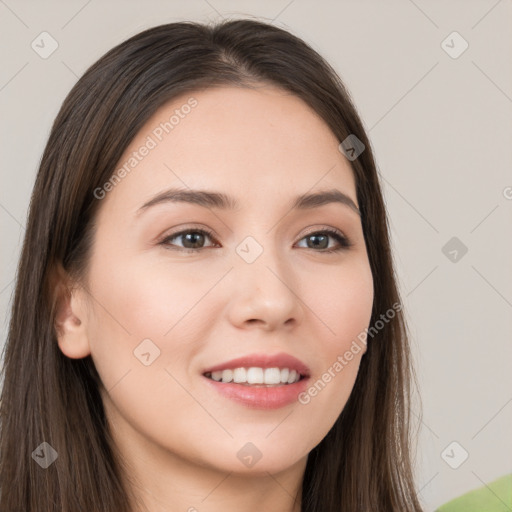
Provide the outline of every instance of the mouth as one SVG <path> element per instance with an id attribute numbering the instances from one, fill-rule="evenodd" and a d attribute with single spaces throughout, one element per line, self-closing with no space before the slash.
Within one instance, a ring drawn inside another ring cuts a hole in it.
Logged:
<path id="1" fill-rule="evenodd" d="M 238 367 L 206 372 L 202 375 L 217 382 L 226 384 L 230 383 L 254 387 L 270 387 L 285 386 L 293 384 L 308 377 L 293 368 L 283 367 L 285 368 L 275 367 L 266 368 L 260 367 Z"/>
<path id="2" fill-rule="evenodd" d="M 269 354 L 253 354 L 241 357 L 215 365 L 215 366 L 204 369 L 203 376 L 220 383 L 229 383 L 250 386 L 283 386 L 296 383 L 310 376 L 310 370 L 307 365 L 295 357 L 287 353 Z"/>
<path id="3" fill-rule="evenodd" d="M 203 370 L 202 375 L 209 386 L 212 390 L 237 403 L 247 407 L 259 409 L 278 409 L 297 402 L 298 396 L 307 387 L 311 372 L 308 366 L 295 357 L 285 353 L 271 354 L 255 354 L 237 358 Z"/>

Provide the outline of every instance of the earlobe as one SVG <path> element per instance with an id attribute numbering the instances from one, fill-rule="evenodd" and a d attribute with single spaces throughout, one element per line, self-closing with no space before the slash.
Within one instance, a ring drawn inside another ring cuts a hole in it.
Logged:
<path id="1" fill-rule="evenodd" d="M 90 350 L 86 328 L 85 308 L 83 306 L 83 291 L 80 289 L 72 289 L 69 285 L 69 280 L 61 266 L 57 271 L 57 277 L 54 282 L 54 289 L 55 318 L 54 323 L 57 340 L 59 347 L 63 354 L 70 358 L 79 359 L 90 355 Z"/>

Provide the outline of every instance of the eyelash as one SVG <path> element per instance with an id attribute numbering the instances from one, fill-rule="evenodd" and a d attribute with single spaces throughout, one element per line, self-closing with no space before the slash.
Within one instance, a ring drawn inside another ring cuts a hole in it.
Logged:
<path id="1" fill-rule="evenodd" d="M 189 233 L 199 233 L 208 236 L 212 241 L 216 242 L 213 232 L 205 228 L 190 228 L 169 235 L 159 242 L 159 245 L 163 245 L 166 249 L 175 250 L 187 253 L 195 253 L 202 250 L 207 249 L 207 247 L 197 248 L 194 249 L 178 247 L 170 247 L 169 241 L 182 235 Z M 311 232 L 305 235 L 301 240 L 302 240 L 313 235 L 323 234 L 327 234 L 338 241 L 339 246 L 331 249 L 315 250 L 311 248 L 306 248 L 315 251 L 313 252 L 328 253 L 335 253 L 340 251 L 349 249 L 353 244 L 348 238 L 336 230 L 328 228 L 325 229 Z"/>

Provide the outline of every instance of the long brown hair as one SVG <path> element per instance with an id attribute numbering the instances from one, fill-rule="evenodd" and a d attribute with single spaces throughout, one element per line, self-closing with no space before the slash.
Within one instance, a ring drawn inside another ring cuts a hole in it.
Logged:
<path id="1" fill-rule="evenodd" d="M 390 246 L 386 212 L 370 143 L 349 94 L 334 69 L 305 42 L 285 30 L 260 21 L 231 20 L 214 25 L 185 22 L 160 25 L 137 34 L 109 51 L 86 71 L 67 96 L 55 120 L 39 168 L 31 200 L 28 222 L 19 264 L 7 342 L 4 349 L 3 384 L 0 408 L 0 512 L 77 512 L 81 511 L 132 512 L 121 459 L 111 438 L 99 392 L 101 383 L 90 356 L 82 359 L 68 359 L 57 347 L 55 325 L 54 276 L 59 265 L 78 282 L 86 271 L 94 230 L 95 215 L 101 203 L 93 192 L 110 179 L 124 151 L 142 126 L 166 102 L 186 92 L 228 84 L 243 87 L 267 83 L 292 92 L 317 112 L 340 141 L 354 134 L 367 148 L 352 163 L 364 235 L 374 282 L 374 298 L 371 326 L 399 300 Z M 422 511 L 413 484 L 409 417 L 412 385 L 414 381 L 404 313 L 400 310 L 370 339 L 349 401 L 327 436 L 309 453 L 302 489 L 302 512 Z M 43 471 L 31 454 L 45 441 L 58 452 L 58 459 Z"/>

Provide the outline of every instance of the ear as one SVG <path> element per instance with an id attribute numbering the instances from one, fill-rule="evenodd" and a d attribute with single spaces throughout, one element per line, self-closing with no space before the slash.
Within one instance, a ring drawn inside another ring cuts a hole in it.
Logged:
<path id="1" fill-rule="evenodd" d="M 55 306 L 55 328 L 59 347 L 63 354 L 70 358 L 79 359 L 88 356 L 90 353 L 89 341 L 87 335 L 87 330 L 85 300 L 85 292 L 82 288 L 71 285 L 71 280 L 59 262 L 53 274 L 52 281 L 52 287 Z"/>

